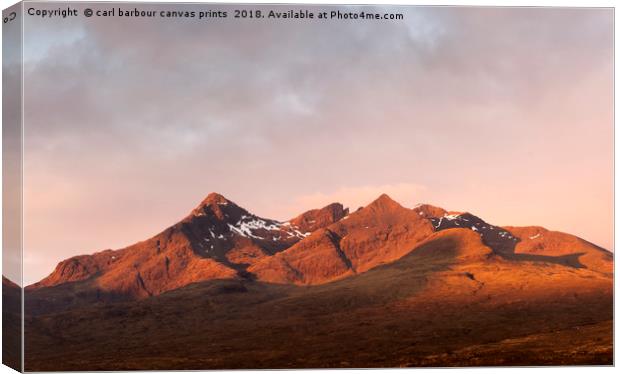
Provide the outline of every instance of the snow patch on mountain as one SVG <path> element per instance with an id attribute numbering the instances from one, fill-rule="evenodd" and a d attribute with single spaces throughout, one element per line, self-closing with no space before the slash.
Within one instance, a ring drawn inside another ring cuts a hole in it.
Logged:
<path id="1" fill-rule="evenodd" d="M 310 235 L 312 233 L 303 233 L 295 226 L 288 222 L 279 222 L 270 220 L 266 220 L 255 216 L 242 215 L 238 222 L 234 224 L 227 224 L 230 231 L 243 237 L 266 240 L 265 235 L 260 233 L 268 232 L 267 233 L 270 237 L 272 232 L 284 233 L 291 237 L 304 238 Z M 281 235 L 271 237 L 272 241 L 276 241 L 280 239 Z"/>

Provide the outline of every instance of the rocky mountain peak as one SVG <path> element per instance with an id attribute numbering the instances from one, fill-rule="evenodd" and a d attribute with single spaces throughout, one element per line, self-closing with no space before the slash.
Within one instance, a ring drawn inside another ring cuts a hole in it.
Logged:
<path id="1" fill-rule="evenodd" d="M 314 209 L 306 212 L 290 220 L 290 222 L 293 226 L 298 227 L 301 232 L 311 232 L 340 220 L 349 214 L 349 209 L 344 207 L 341 203 L 332 203 L 320 209 Z"/>
<path id="2" fill-rule="evenodd" d="M 375 210 L 387 210 L 404 209 L 398 202 L 394 201 L 391 197 L 384 193 L 366 207 Z"/>
<path id="3" fill-rule="evenodd" d="M 243 215 L 250 215 L 247 211 L 228 199 L 222 195 L 214 192 L 212 192 L 192 211 L 190 217 L 199 217 L 208 216 L 216 219 L 220 221 L 237 220 Z"/>
<path id="4" fill-rule="evenodd" d="M 428 204 L 418 204 L 413 210 L 417 213 L 422 217 L 430 219 L 431 218 L 438 218 L 444 216 L 448 212 L 442 208 L 438 207 Z"/>

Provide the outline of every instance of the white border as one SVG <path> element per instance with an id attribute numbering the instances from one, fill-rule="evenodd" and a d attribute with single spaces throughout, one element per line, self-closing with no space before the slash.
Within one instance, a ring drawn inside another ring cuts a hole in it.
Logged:
<path id="1" fill-rule="evenodd" d="M 550 6 L 563 7 L 615 7 L 615 1 L 591 0 L 574 0 L 570 1 L 546 0 L 531 1 L 513 0 L 494 1 L 484 0 L 471 0 L 467 1 L 449 0 L 438 1 L 434 0 L 419 1 L 411 0 L 336 0 L 316 0 L 312 1 L 304 0 L 290 1 L 277 0 L 259 1 L 255 0 L 209 1 L 202 2 L 194 1 L 176 1 L 152 0 L 150 1 L 134 1 L 138 3 L 160 2 L 165 3 L 223 3 L 227 4 L 242 3 L 299 4 L 323 4 L 327 5 L 348 4 L 412 5 L 453 6 Z M 543 372 L 548 373 L 576 373 L 584 370 L 600 372 L 616 372 L 614 367 L 562 367 L 540 368 L 493 368 L 447 369 L 377 369 L 372 372 L 387 373 L 391 371 L 425 373 L 432 373 L 456 370 L 460 373 L 468 374 L 473 373 L 491 373 L 498 370 L 504 373 L 517 373 L 525 371 L 533 373 Z M 616 42 L 618 38 L 618 30 L 614 29 L 614 72 L 617 65 Z M 0 0 L 0 6 L 4 9 L 16 3 L 16 0 Z M 617 226 L 614 218 L 614 248 L 620 248 L 618 245 Z M 269 372 L 275 372 L 278 370 L 249 370 L 242 372 L 255 374 Z M 339 372 L 356 373 L 366 372 L 369 370 L 356 370 L 340 369 Z M 15 372 L 11 369 L 0 365 L 0 374 Z M 616 168 L 618 161 L 618 154 L 614 152 L 614 172 L 617 177 Z M 614 362 L 618 362 L 619 355 L 618 348 L 614 346 Z M 615 113 L 618 107 L 618 102 L 614 94 L 614 127 L 615 129 Z M 294 372 L 306 374 L 317 372 L 317 370 L 298 370 Z M 619 186 L 615 177 L 614 196 L 618 194 Z M 614 131 L 614 150 L 620 135 Z M 618 324 L 614 324 L 614 337 L 618 335 Z M 616 211 L 619 205 L 618 201 L 614 197 L 614 211 Z M 618 299 L 614 298 L 614 311 L 618 310 L 617 306 Z M 168 371 L 165 373 L 187 373 L 184 371 Z M 85 1 L 65 0 L 65 2 L 89 2 Z M 125 1 L 111 0 L 102 2 L 129 2 Z M 218 373 L 231 373 L 234 371 L 218 371 Z M 617 286 L 618 280 L 616 276 L 614 286 Z M 614 73 L 614 92 L 616 78 Z M 2 223 L 2 218 L 0 214 L 0 228 Z M 1 76 L 0 78 L 0 94 L 1 92 Z M 3 108 L 0 100 L 0 110 Z M 2 33 L 0 27 L 0 41 Z M 614 313 L 614 321 L 617 314 Z"/>

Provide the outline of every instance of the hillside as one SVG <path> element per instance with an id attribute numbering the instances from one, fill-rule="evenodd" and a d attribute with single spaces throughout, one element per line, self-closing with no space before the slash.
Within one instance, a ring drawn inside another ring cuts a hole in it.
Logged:
<path id="1" fill-rule="evenodd" d="M 184 219 L 148 240 L 120 250 L 76 257 L 62 262 L 49 277 L 26 290 L 26 369 L 34 371 L 56 370 L 294 368 L 349 367 L 611 364 L 613 353 L 612 333 L 613 311 L 613 254 L 573 235 L 549 231 L 540 227 L 497 227 L 470 213 L 451 212 L 425 204 L 409 210 L 384 195 L 351 214 L 340 203 L 307 212 L 285 223 L 258 217 L 221 196 L 213 193 Z"/>

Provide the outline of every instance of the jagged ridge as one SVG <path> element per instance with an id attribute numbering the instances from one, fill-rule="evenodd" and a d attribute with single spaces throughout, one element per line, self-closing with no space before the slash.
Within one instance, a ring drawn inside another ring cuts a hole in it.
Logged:
<path id="1" fill-rule="evenodd" d="M 605 272 L 611 271 L 612 261 L 610 253 L 568 234 L 555 233 L 539 228 L 534 235 L 529 228 L 503 228 L 492 225 L 469 213 L 450 213 L 441 208 L 425 204 L 411 209 L 405 208 L 384 194 L 368 205 L 351 214 L 339 203 L 333 203 L 321 209 L 311 210 L 285 222 L 262 218 L 253 214 L 216 192 L 207 196 L 186 218 L 151 238 L 120 250 L 107 250 L 90 255 L 76 256 L 61 262 L 49 276 L 28 288 L 32 290 L 72 283 L 95 293 L 97 298 L 107 294 L 141 298 L 155 295 L 193 283 L 212 279 L 241 278 L 269 282 L 307 285 L 324 283 L 365 272 L 377 266 L 395 261 L 434 238 L 433 234 L 438 231 L 467 229 L 479 235 L 482 243 L 492 249 L 491 254 L 512 261 L 541 261 L 579 268 L 588 267 Z M 570 249 L 561 243 L 570 242 Z"/>

